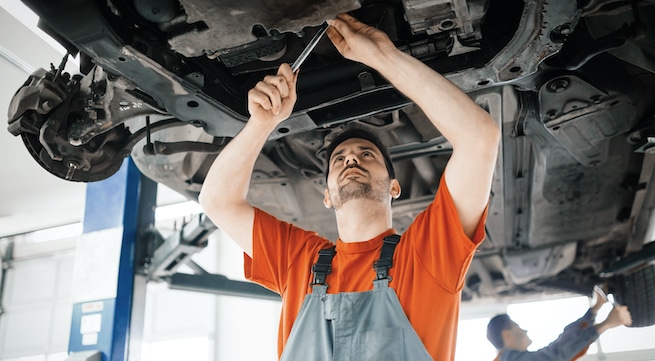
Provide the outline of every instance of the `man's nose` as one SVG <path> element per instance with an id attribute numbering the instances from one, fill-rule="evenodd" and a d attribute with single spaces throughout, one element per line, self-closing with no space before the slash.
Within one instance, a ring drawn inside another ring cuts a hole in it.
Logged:
<path id="1" fill-rule="evenodd" d="M 352 154 L 351 155 L 347 155 L 346 158 L 345 164 L 348 165 L 352 163 L 357 164 L 358 164 L 358 160 L 356 156 Z"/>

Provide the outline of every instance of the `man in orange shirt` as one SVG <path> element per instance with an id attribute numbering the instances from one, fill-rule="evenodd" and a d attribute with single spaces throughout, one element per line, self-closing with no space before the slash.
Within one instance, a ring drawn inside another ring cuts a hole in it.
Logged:
<path id="1" fill-rule="evenodd" d="M 343 14 L 329 21 L 328 37 L 345 58 L 363 63 L 377 71 L 400 91 L 419 106 L 434 125 L 452 144 L 453 152 L 432 203 L 414 221 L 401 237 L 392 228 L 391 199 L 399 197 L 401 190 L 385 147 L 374 135 L 360 129 L 352 129 L 336 137 L 328 147 L 327 187 L 323 204 L 335 210 L 339 239 L 334 243 L 316 234 L 281 221 L 250 205 L 246 198 L 254 164 L 270 133 L 291 114 L 296 98 L 296 76 L 287 64 L 281 65 L 276 75 L 266 77 L 248 93 L 248 107 L 251 117 L 244 128 L 217 157 L 206 178 L 199 199 L 206 213 L 214 223 L 243 248 L 245 255 L 245 271 L 248 278 L 281 294 L 283 302 L 278 341 L 281 360 L 442 360 L 453 360 L 461 289 L 474 251 L 484 237 L 484 223 L 498 147 L 500 133 L 490 116 L 452 83 L 416 59 L 398 50 L 385 33 Z"/>

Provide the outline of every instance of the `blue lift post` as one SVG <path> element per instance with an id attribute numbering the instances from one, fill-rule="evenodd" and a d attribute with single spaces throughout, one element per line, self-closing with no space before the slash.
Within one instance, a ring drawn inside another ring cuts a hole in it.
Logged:
<path id="1" fill-rule="evenodd" d="M 145 276 L 135 274 L 136 263 L 144 253 L 145 246 L 137 243 L 140 235 L 154 224 L 154 211 L 156 204 L 157 184 L 140 173 L 131 158 L 127 158 L 118 172 L 105 180 L 87 184 L 86 201 L 83 223 L 83 232 L 77 250 L 73 284 L 74 302 L 69 344 L 69 360 L 91 360 L 114 361 L 133 360 L 140 359 L 140 344 L 143 331 L 143 315 L 146 280 Z"/>

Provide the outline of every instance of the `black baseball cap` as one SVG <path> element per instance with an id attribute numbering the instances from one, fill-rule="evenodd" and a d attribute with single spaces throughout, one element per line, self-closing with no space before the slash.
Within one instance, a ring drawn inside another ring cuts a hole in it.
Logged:
<path id="1" fill-rule="evenodd" d="M 383 156 L 389 177 L 394 180 L 395 176 L 395 173 L 391 159 L 387 149 L 374 132 L 361 128 L 351 128 L 340 133 L 331 141 L 326 150 L 327 159 L 326 180 L 329 173 L 330 161 L 331 156 L 337 146 L 345 141 L 349 139 L 355 138 L 368 140 L 378 148 Z"/>

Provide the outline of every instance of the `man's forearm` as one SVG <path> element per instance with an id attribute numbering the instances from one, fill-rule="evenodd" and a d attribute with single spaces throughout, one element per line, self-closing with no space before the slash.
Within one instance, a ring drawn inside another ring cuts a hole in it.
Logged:
<path id="1" fill-rule="evenodd" d="M 372 62 L 373 67 L 378 71 L 400 91 L 418 105 L 435 126 L 451 143 L 455 149 L 461 142 L 478 143 L 483 140 L 471 141 L 475 135 L 495 127 L 488 113 L 474 103 L 469 96 L 444 77 L 413 57 L 398 50 L 381 53 L 379 60 Z"/>
<path id="2" fill-rule="evenodd" d="M 501 355 L 500 359 L 504 361 L 550 361 L 569 360 L 574 357 L 599 336 L 594 327 L 589 327 L 574 333 L 560 335 L 560 337 L 547 346 L 536 351 L 532 351 L 504 350 Z"/>
<path id="3" fill-rule="evenodd" d="M 268 137 L 272 131 L 270 124 L 250 120 L 237 136 L 233 138 L 218 156 L 212 165 L 204 181 L 199 200 L 204 205 L 214 202 L 219 196 L 222 204 L 246 201 L 250 181 L 255 163 Z"/>
<path id="4" fill-rule="evenodd" d="M 563 332 L 564 334 L 572 332 L 577 332 L 582 329 L 589 327 L 593 327 L 595 319 L 595 314 L 592 309 L 589 309 L 582 317 L 571 323 L 565 327 Z"/>
<path id="5" fill-rule="evenodd" d="M 470 97 L 445 78 L 418 60 L 396 49 L 384 49 L 369 63 L 400 91 L 418 105 L 432 123 L 453 146 L 453 153 L 446 168 L 445 177 L 451 195 L 457 209 L 463 230 L 468 237 L 473 237 L 488 202 L 500 136 L 500 130 L 488 113 L 474 102 Z"/>
<path id="6" fill-rule="evenodd" d="M 208 217 L 243 249 L 245 253 L 252 257 L 252 230 L 255 212 L 253 207 L 248 203 L 247 198 L 250 181 L 255 163 L 271 131 L 271 126 L 251 119 L 242 130 L 225 148 L 215 160 L 206 177 L 199 197 L 199 201 Z"/>
<path id="7" fill-rule="evenodd" d="M 267 75 L 248 92 L 248 112 L 252 115 L 243 129 L 225 148 L 215 160 L 206 177 L 199 197 L 199 201 L 208 217 L 248 253 L 252 257 L 252 232 L 255 214 L 254 208 L 247 201 L 247 197 L 250 181 L 256 161 L 267 139 L 276 126 L 290 116 L 297 98 L 296 89 L 297 75 L 292 72 L 289 64 L 283 63 L 275 75 Z"/>

